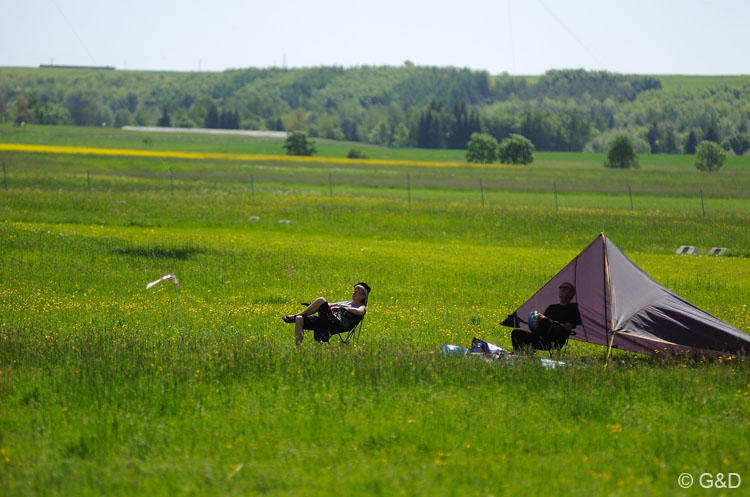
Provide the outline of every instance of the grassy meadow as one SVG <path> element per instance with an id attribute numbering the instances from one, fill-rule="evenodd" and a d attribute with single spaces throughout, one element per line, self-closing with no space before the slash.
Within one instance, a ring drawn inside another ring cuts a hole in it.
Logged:
<path id="1" fill-rule="evenodd" d="M 708 361 L 653 358 L 616 351 L 605 367 L 605 349 L 572 341 L 560 358 L 570 366 L 547 370 L 534 360 L 505 364 L 440 355 L 443 342 L 467 346 L 475 336 L 510 349 L 509 330 L 498 324 L 602 231 L 650 275 L 692 302 L 746 332 L 750 332 L 750 162 L 737 156 L 714 175 L 697 172 L 687 156 L 645 156 L 638 171 L 609 171 L 595 154 L 539 154 L 533 166 L 434 166 L 278 161 L 118 157 L 5 151 L 7 189 L 0 190 L 0 482 L 3 496 L 53 495 L 706 495 L 699 485 L 683 490 L 677 480 L 681 473 L 739 473 L 750 486 L 750 372 L 744 356 Z M 34 126 L 19 134 L 18 128 L 0 127 L 0 143 L 239 153 L 281 153 L 280 144 L 245 138 L 149 136 L 106 130 Z M 279 319 L 318 295 L 344 300 L 359 279 L 373 286 L 361 340 L 356 346 L 320 345 L 309 338 L 295 351 L 292 328 Z M 461 161 L 460 152 L 400 151 L 372 148 L 371 157 L 421 161 Z M 686 243 L 706 252 L 712 246 L 729 247 L 729 257 L 676 257 L 673 250 Z M 169 272 L 178 275 L 183 326 L 180 321 L 174 284 L 168 281 L 146 291 L 146 284 Z M 343 157 L 351 144 L 330 143 L 332 157 Z"/>

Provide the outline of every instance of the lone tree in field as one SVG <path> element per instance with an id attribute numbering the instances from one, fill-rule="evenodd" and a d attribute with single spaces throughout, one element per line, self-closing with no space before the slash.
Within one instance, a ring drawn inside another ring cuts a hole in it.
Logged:
<path id="1" fill-rule="evenodd" d="M 716 171 L 722 168 L 727 155 L 723 148 L 717 143 L 710 141 L 703 141 L 698 146 L 696 150 L 696 158 L 695 165 L 699 170 L 711 172 Z"/>
<path id="2" fill-rule="evenodd" d="M 614 138 L 611 144 L 604 163 L 605 167 L 610 168 L 639 168 L 639 163 L 638 158 L 635 152 L 631 138 L 627 135 L 619 135 Z"/>
<path id="3" fill-rule="evenodd" d="M 535 148 L 533 143 L 522 135 L 518 134 L 510 134 L 510 136 L 504 139 L 499 146 L 499 157 L 501 162 L 507 164 L 531 164 L 534 160 L 534 155 Z"/>
<path id="4" fill-rule="evenodd" d="M 282 146 L 286 151 L 286 155 L 311 156 L 316 153 L 316 146 L 314 141 L 309 139 L 306 133 L 302 132 L 292 132 L 287 138 L 283 146 Z"/>
<path id="5" fill-rule="evenodd" d="M 470 140 L 467 145 L 466 160 L 471 163 L 492 163 L 499 161 L 499 146 L 497 141 L 492 135 L 485 133 L 478 133 L 476 132 L 471 134 Z"/>

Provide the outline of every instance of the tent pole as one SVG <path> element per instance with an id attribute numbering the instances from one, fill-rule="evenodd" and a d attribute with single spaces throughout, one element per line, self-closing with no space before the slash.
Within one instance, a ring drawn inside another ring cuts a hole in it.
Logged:
<path id="1" fill-rule="evenodd" d="M 612 347 L 616 332 L 612 331 L 612 336 L 609 342 L 607 354 L 605 362 L 605 367 L 607 367 L 611 352 Z"/>

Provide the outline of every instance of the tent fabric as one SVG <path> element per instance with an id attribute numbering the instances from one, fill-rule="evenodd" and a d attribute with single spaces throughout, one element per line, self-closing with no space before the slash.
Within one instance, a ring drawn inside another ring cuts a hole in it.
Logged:
<path id="1" fill-rule="evenodd" d="M 626 256 L 603 232 L 548 282 L 502 323 L 507 326 L 518 324 L 518 316 L 526 316 L 534 310 L 543 311 L 550 304 L 558 302 L 558 286 L 566 280 L 576 286 L 576 297 L 582 321 L 571 338 L 591 343 L 648 354 L 663 352 L 720 353 L 750 353 L 750 336 L 697 307 L 658 283 Z M 522 322 L 520 327 L 528 329 Z"/>

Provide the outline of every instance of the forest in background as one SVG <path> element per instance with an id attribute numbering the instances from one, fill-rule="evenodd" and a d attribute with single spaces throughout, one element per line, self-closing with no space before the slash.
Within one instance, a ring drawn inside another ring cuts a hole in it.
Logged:
<path id="1" fill-rule="evenodd" d="M 693 153 L 700 140 L 716 141 L 733 154 L 746 154 L 750 148 L 750 77 L 650 76 L 579 70 L 553 70 L 536 77 L 500 75 L 460 68 L 416 66 L 408 62 L 398 67 L 384 66 L 239 69 L 220 72 L 155 72 L 84 68 L 0 68 L 0 122 L 122 127 L 127 125 L 304 131 L 312 136 L 397 147 L 448 148 L 463 149 L 473 131 L 487 132 L 500 141 L 515 132 L 530 139 L 538 150 L 603 152 L 617 134 L 630 134 L 638 153 Z"/>

